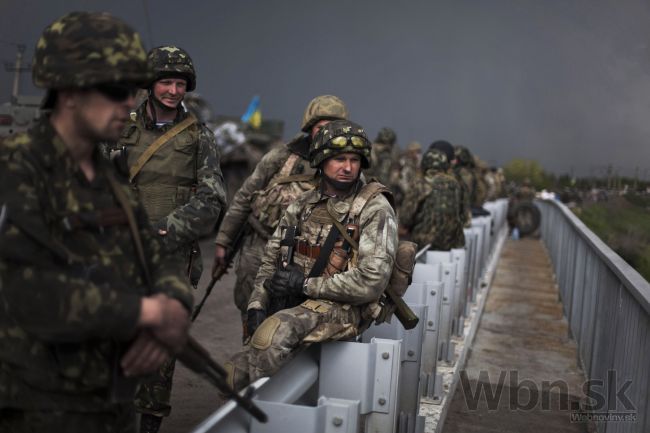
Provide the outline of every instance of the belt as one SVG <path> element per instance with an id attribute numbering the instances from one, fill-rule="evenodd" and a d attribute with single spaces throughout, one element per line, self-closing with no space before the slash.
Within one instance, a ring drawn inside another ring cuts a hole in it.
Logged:
<path id="1" fill-rule="evenodd" d="M 313 259 L 317 259 L 320 255 L 321 249 L 321 245 L 312 245 L 306 241 L 298 240 L 296 243 L 296 251 L 300 254 L 308 257 Z"/>

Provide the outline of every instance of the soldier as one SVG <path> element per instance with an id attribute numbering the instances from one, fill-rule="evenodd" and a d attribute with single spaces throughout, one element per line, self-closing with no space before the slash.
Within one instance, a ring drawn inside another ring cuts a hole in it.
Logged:
<path id="1" fill-rule="evenodd" d="M 376 182 L 366 184 L 360 179 L 361 170 L 369 167 L 371 145 L 361 127 L 355 123 L 341 120 L 324 125 L 310 146 L 310 165 L 322 174 L 319 187 L 301 195 L 288 207 L 267 246 L 261 267 L 255 279 L 255 288 L 248 305 L 249 331 L 254 331 L 249 346 L 224 365 L 232 384 L 237 390 L 260 377 L 272 375 L 302 349 L 312 343 L 356 337 L 380 314 L 379 300 L 388 283 L 394 262 L 397 242 L 396 218 L 392 206 L 383 194 L 389 193 L 387 188 Z"/>
<path id="2" fill-rule="evenodd" d="M 299 135 L 287 144 L 273 149 L 260 162 L 254 171 L 237 192 L 217 234 L 216 243 L 214 274 L 218 268 L 228 266 L 226 256 L 235 254 L 238 245 L 233 245 L 238 238 L 241 247 L 236 268 L 237 278 L 234 289 L 234 302 L 241 312 L 244 342 L 250 335 L 246 328 L 246 314 L 249 298 L 253 290 L 255 276 L 260 266 L 266 243 L 275 230 L 286 207 L 303 192 L 314 188 L 317 183 L 315 176 L 316 169 L 309 167 L 309 149 L 313 138 L 322 126 L 335 119 L 346 119 L 348 115 L 347 108 L 341 99 L 332 95 L 322 95 L 313 99 L 307 106 L 303 116 L 301 129 L 304 134 Z"/>
<path id="3" fill-rule="evenodd" d="M 374 178 L 386 186 L 391 186 L 391 177 L 394 166 L 398 158 L 395 150 L 396 134 L 391 128 L 383 127 L 379 132 L 372 147 L 371 158 L 371 169 L 366 170 L 364 174 L 367 179 Z"/>
<path id="4" fill-rule="evenodd" d="M 463 146 L 457 145 L 454 149 L 454 153 L 458 162 L 455 168 L 456 176 L 461 180 L 469 194 L 469 201 L 472 209 L 478 208 L 482 206 L 477 200 L 477 187 L 478 189 L 477 181 L 474 169 L 474 160 L 470 150 Z"/>
<path id="5" fill-rule="evenodd" d="M 186 93 L 194 90 L 196 86 L 196 75 L 192 60 L 183 49 L 173 46 L 163 46 L 152 49 L 147 56 L 155 77 L 145 85 L 148 95 L 139 107 L 133 112 L 118 144 L 123 150 L 129 177 L 145 208 L 150 222 L 161 238 L 167 250 L 173 253 L 189 275 L 192 286 L 197 286 L 202 270 L 202 261 L 197 239 L 212 232 L 225 205 L 225 190 L 214 135 L 192 115 L 188 114 L 181 104 Z M 169 415 L 171 408 L 169 403 L 175 362 L 171 359 L 161 369 L 160 374 L 142 383 L 136 399 L 136 407 L 142 414 L 142 432 L 156 432 L 163 417 Z"/>
<path id="6" fill-rule="evenodd" d="M 400 190 L 396 196 L 396 203 L 399 207 L 404 197 L 404 196 L 411 186 L 419 176 L 420 162 L 422 148 L 420 143 L 416 141 L 413 141 L 408 144 L 399 161 L 399 170 L 397 174 L 397 178 L 394 183 L 398 185 Z"/>
<path id="7" fill-rule="evenodd" d="M 463 217 L 462 190 L 459 184 L 449 170 L 450 166 L 446 154 L 442 151 L 431 147 L 424 155 L 421 162 L 422 180 L 419 184 L 410 189 L 399 212 L 400 234 L 409 235 L 412 240 L 418 244 L 420 248 L 427 246 L 432 250 L 447 251 L 453 248 L 462 248 L 465 243 L 463 228 Z"/>
<path id="8" fill-rule="evenodd" d="M 180 351 L 185 344 L 193 298 L 186 275 L 149 226 L 145 212 L 126 183 L 115 178 L 112 167 L 99 153 L 97 146 L 101 141 L 117 141 L 128 119 L 138 85 L 150 79 L 145 52 L 138 34 L 123 22 L 105 13 L 72 12 L 46 27 L 35 49 L 33 68 L 34 85 L 48 89 L 43 105 L 49 111 L 27 132 L 7 138 L 0 146 L 0 203 L 6 203 L 7 217 L 4 229 L 0 233 L 1 318 L 0 323 L 0 431 L 25 432 L 135 432 L 134 390 L 137 383 L 128 377 L 157 370 L 170 352 Z"/>
<path id="9" fill-rule="evenodd" d="M 430 145 L 429 150 L 433 149 L 437 149 L 444 152 L 449 162 L 449 168 L 448 172 L 453 175 L 461 188 L 461 208 L 462 222 L 464 227 L 469 227 L 471 224 L 472 213 L 471 212 L 471 206 L 469 192 L 464 182 L 457 169 L 458 161 L 455 155 L 454 147 L 448 142 L 444 140 L 437 140 Z"/>

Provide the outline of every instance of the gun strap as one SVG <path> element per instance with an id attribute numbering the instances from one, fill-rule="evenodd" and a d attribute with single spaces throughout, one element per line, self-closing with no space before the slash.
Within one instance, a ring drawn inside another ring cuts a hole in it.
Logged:
<path id="1" fill-rule="evenodd" d="M 105 170 L 105 174 L 116 198 L 126 215 L 132 238 L 138 258 L 141 266 L 145 281 L 149 289 L 151 290 L 152 286 L 151 274 L 145 257 L 144 250 L 140 234 L 138 228 L 133 210 L 124 191 L 113 175 L 109 170 Z"/>
<path id="2" fill-rule="evenodd" d="M 320 277 L 325 269 L 329 260 L 329 257 L 333 249 L 339 234 L 339 230 L 337 226 L 333 225 L 321 249 L 320 254 L 313 266 L 307 278 L 311 278 Z"/>
<path id="3" fill-rule="evenodd" d="M 173 127 L 162 135 L 147 147 L 147 148 L 141 155 L 133 166 L 129 169 L 129 179 L 132 183 L 133 180 L 148 161 L 162 146 L 172 138 L 196 122 L 197 120 L 191 113 L 188 117 Z"/>

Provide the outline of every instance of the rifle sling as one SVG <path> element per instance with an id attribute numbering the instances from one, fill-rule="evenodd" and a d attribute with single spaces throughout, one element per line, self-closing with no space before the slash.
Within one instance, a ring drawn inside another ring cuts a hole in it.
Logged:
<path id="1" fill-rule="evenodd" d="M 133 166 L 129 169 L 129 179 L 132 183 L 133 180 L 148 161 L 162 146 L 172 138 L 196 122 L 198 120 L 191 114 L 185 119 L 177 124 L 149 145 L 145 151 L 141 155 Z"/>
<path id="2" fill-rule="evenodd" d="M 138 228 L 133 210 L 125 193 L 111 172 L 106 169 L 105 173 L 110 185 L 117 200 L 125 212 L 137 255 L 140 263 L 145 280 L 147 285 L 150 290 L 153 289 L 150 271 L 145 257 L 144 250 L 140 234 Z"/>
<path id="3" fill-rule="evenodd" d="M 321 249 L 320 254 L 313 266 L 307 278 L 311 278 L 320 277 L 325 269 L 329 260 L 329 257 L 333 249 L 339 233 L 339 228 L 335 225 L 333 225 Z"/>

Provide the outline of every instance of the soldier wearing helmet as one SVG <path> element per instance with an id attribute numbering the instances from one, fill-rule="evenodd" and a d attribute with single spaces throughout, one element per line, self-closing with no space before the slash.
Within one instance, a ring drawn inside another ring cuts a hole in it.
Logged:
<path id="1" fill-rule="evenodd" d="M 395 146 L 396 140 L 396 134 L 391 128 L 383 127 L 378 133 L 372 147 L 371 160 L 371 169 L 367 170 L 364 174 L 367 178 L 374 178 L 386 186 L 391 186 L 391 176 L 394 170 L 398 169 L 397 163 L 398 157 L 397 150 Z"/>
<path id="2" fill-rule="evenodd" d="M 150 79 L 145 52 L 138 34 L 122 21 L 106 13 L 73 12 L 57 20 L 45 29 L 36 47 L 33 64 L 33 83 L 47 91 L 44 105 L 49 111 L 29 131 L 6 138 L 0 145 L 0 203 L 6 204 L 7 220 L 0 234 L 0 279 L 2 283 L 3 319 L 0 324 L 0 431 L 24 432 L 107 432 L 136 430 L 133 400 L 138 375 L 156 371 L 171 352 L 179 351 L 185 343 L 193 297 L 182 268 L 152 232 L 144 210 L 129 186 L 114 175 L 112 165 L 99 155 L 98 143 L 117 140 L 130 115 L 137 87 Z M 136 238 L 141 247 L 139 254 L 133 247 Z"/>
<path id="3" fill-rule="evenodd" d="M 380 315 L 379 301 L 388 283 L 394 263 L 397 243 L 396 219 L 390 200 L 390 190 L 376 182 L 365 183 L 359 175 L 370 166 L 371 145 L 362 127 L 350 121 L 335 120 L 322 127 L 312 142 L 309 153 L 310 165 L 321 173 L 318 187 L 302 194 L 289 205 L 267 245 L 260 269 L 255 279 L 255 288 L 248 305 L 249 314 L 261 322 L 252 334 L 250 344 L 225 364 L 232 385 L 238 390 L 260 377 L 272 375 L 310 343 L 355 338 Z"/>
<path id="4" fill-rule="evenodd" d="M 198 239 L 212 232 L 226 204 L 226 194 L 214 134 L 181 105 L 186 93 L 196 88 L 196 73 L 192 60 L 186 51 L 176 46 L 159 46 L 148 52 L 148 62 L 154 77 L 142 86 L 147 90 L 147 97 L 132 114 L 118 144 L 124 150 L 122 157 L 126 163 L 125 172 L 142 201 L 150 221 L 168 251 L 172 252 L 187 271 L 191 284 L 196 287 L 202 272 L 202 262 Z M 170 399 L 174 361 L 170 360 L 161 369 L 158 376 L 154 376 L 141 385 L 136 400 L 136 408 L 143 413 L 141 432 L 156 432 L 162 418 L 171 412 Z"/>
<path id="5" fill-rule="evenodd" d="M 456 248 L 462 248 L 465 243 L 463 228 L 464 222 L 462 195 L 461 186 L 450 172 L 450 166 L 447 155 L 444 151 L 431 147 L 422 157 L 421 166 L 422 178 L 410 188 L 399 211 L 400 235 L 407 237 L 418 244 L 420 248 L 428 247 L 433 250 L 446 251 Z"/>
<path id="6" fill-rule="evenodd" d="M 254 322 L 254 317 L 249 319 L 247 313 L 248 302 L 254 286 L 254 280 L 261 263 L 267 241 L 275 231 L 282 215 L 288 205 L 304 192 L 312 189 L 317 185 L 316 170 L 309 165 L 309 150 L 313 138 L 322 126 L 331 121 L 348 118 L 348 112 L 344 102 L 338 97 L 331 95 L 320 95 L 311 100 L 305 110 L 300 127 L 302 132 L 288 143 L 275 148 L 265 155 L 255 169 L 236 193 L 220 227 L 216 240 L 215 262 L 213 273 L 228 266 L 226 256 L 232 257 L 240 248 L 238 261 L 235 268 L 237 278 L 234 289 L 234 301 L 241 313 L 244 342 L 249 336 L 248 321 Z"/>
<path id="7" fill-rule="evenodd" d="M 470 193 L 465 183 L 460 175 L 458 168 L 459 161 L 456 157 L 454 145 L 444 140 L 438 140 L 429 145 L 429 150 L 436 149 L 445 153 L 450 165 L 449 173 L 453 175 L 461 188 L 462 217 L 463 225 L 468 228 L 471 224 L 472 213 L 471 212 Z"/>

